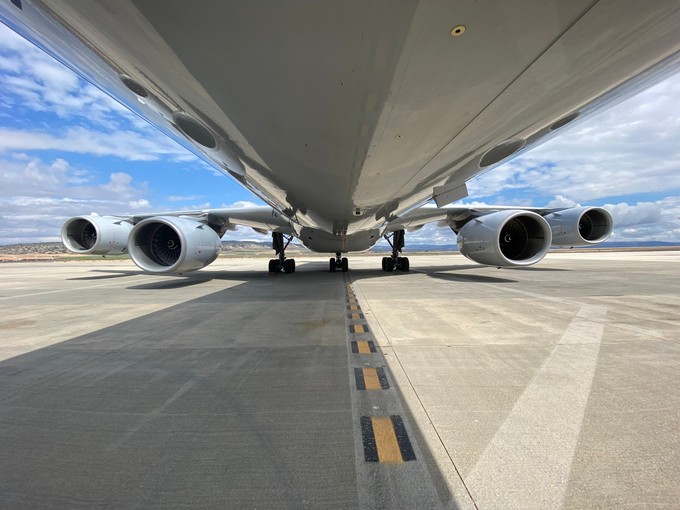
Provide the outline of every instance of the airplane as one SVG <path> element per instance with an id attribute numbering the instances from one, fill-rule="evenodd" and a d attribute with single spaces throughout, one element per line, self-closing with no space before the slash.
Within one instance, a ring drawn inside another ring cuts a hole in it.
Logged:
<path id="1" fill-rule="evenodd" d="M 391 255 L 382 259 L 383 271 L 409 271 L 409 259 L 403 255 L 406 233 L 433 221 L 454 231 L 461 254 L 478 263 L 493 266 L 526 266 L 539 262 L 552 246 L 592 245 L 606 241 L 613 229 L 612 216 L 602 207 L 547 208 L 449 205 L 468 196 L 466 182 L 553 137 L 565 126 L 572 126 L 676 72 L 680 58 L 680 3 L 674 0 L 520 0 L 513 1 L 373 0 L 316 1 L 312 0 L 186 1 L 125 0 L 88 2 L 73 0 L 11 0 L 0 3 L 0 20 L 263 200 L 268 206 L 249 209 L 214 209 L 114 216 L 83 215 L 68 219 L 62 229 L 62 241 L 71 252 L 87 254 L 127 253 L 139 268 L 150 273 L 183 273 L 204 268 L 218 257 L 222 238 L 240 225 L 271 235 L 276 258 L 269 260 L 269 272 L 295 273 L 295 260 L 286 257 L 286 248 L 294 238 L 313 251 L 330 254 L 329 271 L 348 271 L 347 253 L 367 250 L 384 237 L 392 245 Z"/>

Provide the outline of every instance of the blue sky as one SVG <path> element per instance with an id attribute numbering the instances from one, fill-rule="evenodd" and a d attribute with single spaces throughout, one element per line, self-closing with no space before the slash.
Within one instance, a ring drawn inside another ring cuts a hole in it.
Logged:
<path id="1" fill-rule="evenodd" d="M 88 213 L 113 214 L 260 204 L 251 194 L 142 121 L 83 80 L 0 24 L 0 244 L 58 240 L 61 225 L 67 217 Z M 612 212 L 616 225 L 612 241 L 680 241 L 680 73 L 623 103 L 567 131 L 538 148 L 469 182 L 470 197 L 464 203 L 529 206 L 602 205 Z M 456 236 L 449 230 L 430 225 L 407 237 L 409 243 L 454 244 Z M 227 235 L 229 239 L 267 240 L 246 227 Z"/>

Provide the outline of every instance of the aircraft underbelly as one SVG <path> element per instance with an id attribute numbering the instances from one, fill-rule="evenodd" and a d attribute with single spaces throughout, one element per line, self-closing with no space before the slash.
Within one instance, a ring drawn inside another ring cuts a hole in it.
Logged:
<path id="1" fill-rule="evenodd" d="M 540 0 L 472 2 L 314 1 L 200 2 L 143 0 L 107 2 L 48 0 L 41 3 L 24 1 L 21 13 L 9 2 L 0 3 L 0 16 L 141 114 L 306 228 L 342 236 L 379 228 L 400 213 L 430 199 L 437 188 L 455 186 L 504 160 L 517 149 L 529 148 L 551 136 L 559 119 L 581 119 L 608 102 L 616 101 L 678 67 L 680 47 L 680 4 L 675 0 L 599 0 Z M 139 97 L 123 77 L 142 87 L 149 97 Z M 454 38 L 451 30 L 462 24 L 466 30 Z M 68 31 L 77 37 L 67 41 Z"/>
<path id="2" fill-rule="evenodd" d="M 380 231 L 377 229 L 367 230 L 352 234 L 332 234 L 319 229 L 314 229 L 305 227 L 301 231 L 298 237 L 301 242 L 312 251 L 323 253 L 334 253 L 338 252 L 343 253 L 364 251 L 369 249 L 380 240 Z"/>

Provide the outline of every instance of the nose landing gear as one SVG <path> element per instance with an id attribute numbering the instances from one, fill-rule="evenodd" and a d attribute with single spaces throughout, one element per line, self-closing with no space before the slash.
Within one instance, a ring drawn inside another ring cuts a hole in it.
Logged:
<path id="1" fill-rule="evenodd" d="M 348 271 L 348 259 L 345 257 L 341 257 L 341 252 L 336 252 L 336 257 L 331 257 L 329 260 L 329 268 L 330 272 L 334 272 L 338 269 L 341 269 L 343 273 Z"/>

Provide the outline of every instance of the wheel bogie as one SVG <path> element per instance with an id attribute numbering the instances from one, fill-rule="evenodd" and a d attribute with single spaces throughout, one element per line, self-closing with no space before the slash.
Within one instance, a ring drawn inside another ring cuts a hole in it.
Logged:
<path id="1" fill-rule="evenodd" d="M 382 257 L 382 270 L 389 272 L 396 270 L 400 270 L 403 272 L 408 272 L 410 269 L 410 262 L 408 257 Z"/>
<path id="2" fill-rule="evenodd" d="M 405 244 L 404 240 L 405 234 L 405 230 L 400 230 L 383 235 L 392 248 L 392 255 L 389 257 L 382 257 L 382 270 L 389 272 L 396 270 L 400 270 L 407 273 L 410 269 L 409 259 L 406 257 L 398 256 Z"/>

